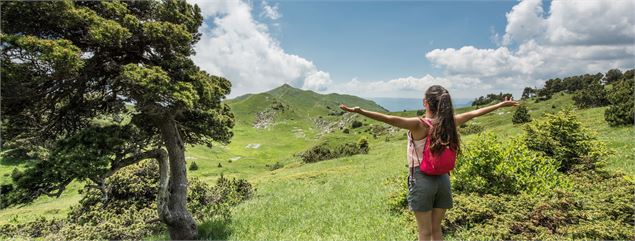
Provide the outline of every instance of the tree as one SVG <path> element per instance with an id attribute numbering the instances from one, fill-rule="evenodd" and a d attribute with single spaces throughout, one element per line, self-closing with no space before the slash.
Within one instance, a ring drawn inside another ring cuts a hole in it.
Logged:
<path id="1" fill-rule="evenodd" d="M 503 94 L 501 91 L 499 94 L 488 94 L 485 96 L 481 96 L 477 98 L 472 102 L 472 106 L 477 106 L 490 104 L 490 103 L 499 101 L 506 98 L 512 98 L 512 94 L 511 93 L 507 93 Z"/>
<path id="2" fill-rule="evenodd" d="M 536 90 L 530 87 L 525 87 L 522 94 L 521 99 L 524 100 L 532 97 L 535 96 L 536 92 Z"/>
<path id="3" fill-rule="evenodd" d="M 623 77 L 623 79 L 633 79 L 635 74 L 635 69 L 631 69 L 629 70 L 624 72 Z"/>
<path id="4" fill-rule="evenodd" d="M 612 69 L 608 71 L 604 77 L 603 80 L 605 84 L 610 84 L 617 81 L 621 79 L 623 74 L 622 73 L 619 69 Z"/>
<path id="5" fill-rule="evenodd" d="M 159 218 L 166 224 L 172 239 L 194 239 L 197 234 L 196 224 L 187 209 L 187 180 L 184 153 L 186 145 L 205 144 L 211 147 L 213 141 L 225 143 L 232 137 L 233 116 L 228 106 L 220 102 L 229 93 L 231 84 L 228 80 L 208 74 L 195 65 L 189 57 L 194 54 L 193 45 L 201 38 L 198 29 L 203 20 L 199 7 L 180 0 L 160 1 L 90 2 L 55 1 L 47 2 L 2 2 L 1 38 L 2 44 L 2 135 L 7 146 L 20 147 L 9 143 L 28 142 L 37 148 L 48 150 L 46 154 L 30 157 L 32 164 L 14 181 L 15 189 L 5 197 L 13 203 L 27 203 L 42 195 L 59 196 L 72 180 L 87 180 L 102 190 L 104 200 L 108 198 L 108 190 L 103 181 L 122 168 L 146 159 L 156 159 L 159 163 L 160 177 L 158 203 Z"/>
<path id="6" fill-rule="evenodd" d="M 604 87 L 600 82 L 601 79 L 595 78 L 588 80 L 592 83 L 587 84 L 585 88 L 581 90 L 575 92 L 572 98 L 576 106 L 580 108 L 584 108 L 599 107 L 608 105 L 608 101 L 606 91 Z"/>
<path id="7" fill-rule="evenodd" d="M 512 119 L 513 124 L 520 124 L 524 123 L 531 122 L 531 117 L 526 106 L 522 105 L 518 107 L 515 112 Z"/>
<path id="8" fill-rule="evenodd" d="M 543 89 L 547 91 L 552 94 L 555 93 L 559 92 L 565 89 L 563 81 L 559 78 L 555 78 L 557 79 L 550 79 L 545 82 L 545 85 Z"/>
<path id="9" fill-rule="evenodd" d="M 609 107 L 605 111 L 605 119 L 611 126 L 628 125 L 633 125 L 635 116 L 635 95 L 634 91 L 635 85 L 635 79 L 631 78 L 623 79 L 615 83 L 612 90 L 608 95 L 608 99 L 610 103 Z"/>

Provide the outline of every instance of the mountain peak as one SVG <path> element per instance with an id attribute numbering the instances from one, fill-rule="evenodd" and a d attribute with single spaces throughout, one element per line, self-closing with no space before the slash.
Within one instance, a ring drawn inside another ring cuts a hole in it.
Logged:
<path id="1" fill-rule="evenodd" d="M 282 95 L 288 93 L 292 93 L 303 92 L 303 90 L 296 88 L 292 86 L 287 83 L 284 83 L 284 84 L 278 87 L 273 89 L 266 92 L 264 93 L 268 93 L 271 94 L 275 96 L 278 95 Z"/>

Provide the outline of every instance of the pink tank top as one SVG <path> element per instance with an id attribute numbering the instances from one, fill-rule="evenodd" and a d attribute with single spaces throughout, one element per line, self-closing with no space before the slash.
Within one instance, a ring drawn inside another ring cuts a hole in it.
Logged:
<path id="1" fill-rule="evenodd" d="M 409 168 L 419 166 L 423 158 L 423 152 L 425 145 L 426 139 L 424 138 L 420 140 L 416 140 L 412 141 L 412 136 L 410 132 L 408 132 L 407 154 L 408 166 Z M 414 141 L 414 145 L 413 147 L 413 143 Z"/>

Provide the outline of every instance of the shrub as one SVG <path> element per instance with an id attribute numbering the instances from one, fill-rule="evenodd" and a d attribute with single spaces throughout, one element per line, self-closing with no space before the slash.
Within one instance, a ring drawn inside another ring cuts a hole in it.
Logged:
<path id="1" fill-rule="evenodd" d="M 610 105 L 605 111 L 605 119 L 611 126 L 628 125 L 634 125 L 635 107 L 635 95 L 634 91 L 635 85 L 635 79 L 629 78 L 615 83 L 611 92 L 609 93 L 608 98 Z"/>
<path id="2" fill-rule="evenodd" d="M 368 142 L 365 138 L 361 138 L 357 143 L 353 142 L 347 142 L 342 144 L 336 145 L 330 145 L 327 143 L 322 143 L 317 145 L 310 148 L 306 151 L 296 154 L 306 163 L 311 163 L 345 156 L 349 156 L 359 154 L 367 154 L 370 148 Z"/>
<path id="3" fill-rule="evenodd" d="M 572 98 L 576 106 L 580 108 L 585 108 L 598 107 L 605 106 L 609 104 L 604 86 L 599 83 L 599 80 L 594 81 L 584 88 L 584 89 L 576 91 Z"/>
<path id="4" fill-rule="evenodd" d="M 343 133 L 348 134 L 350 133 L 350 130 L 347 128 L 346 127 L 343 131 Z"/>
<path id="5" fill-rule="evenodd" d="M 369 145 L 368 141 L 364 138 L 360 138 L 358 141 L 358 145 L 357 145 L 359 149 L 359 153 L 366 154 L 368 153 L 370 148 Z"/>
<path id="6" fill-rule="evenodd" d="M 604 159 L 609 153 L 607 148 L 603 143 L 596 141 L 595 135 L 588 129 L 583 127 L 569 108 L 568 109 L 554 114 L 546 114 L 544 117 L 525 126 L 525 133 L 524 137 L 526 145 L 532 150 L 538 151 L 557 160 L 560 164 L 559 170 L 565 172 L 570 171 L 574 166 L 583 170 L 594 169 L 603 164 Z"/>
<path id="7" fill-rule="evenodd" d="M 335 157 L 328 145 L 324 143 L 323 143 L 312 147 L 306 151 L 303 152 L 299 154 L 299 157 L 306 163 L 311 163 L 324 160 L 330 159 Z"/>
<path id="8" fill-rule="evenodd" d="M 477 137 L 478 143 L 466 146 L 462 155 L 458 158 L 456 166 L 451 175 L 454 190 L 461 192 L 474 192 L 484 194 L 499 194 L 504 193 L 513 194 L 523 192 L 537 193 L 550 190 L 555 187 L 568 186 L 563 176 L 558 171 L 559 164 L 554 160 L 530 151 L 523 143 L 521 139 L 513 139 L 509 141 L 502 142 L 494 135 L 490 133 L 484 133 Z"/>
<path id="9" fill-rule="evenodd" d="M 455 192 L 453 196 L 454 208 L 447 213 L 442 225 L 445 234 L 459 240 L 493 240 L 564 239 L 623 240 L 634 240 L 635 232 L 633 228 L 635 209 L 635 205 L 632 201 L 632 194 L 635 190 L 635 183 L 618 174 L 611 174 L 599 172 L 589 172 L 585 173 L 576 173 L 570 176 L 573 188 L 563 190 L 558 188 L 537 194 L 528 193 L 491 195 L 487 194 Z M 413 214 L 405 211 L 407 190 L 405 178 L 389 180 L 390 185 L 398 186 L 398 192 L 394 193 L 388 201 L 391 207 L 401 210 L 408 223 L 407 227 L 415 231 Z"/>
<path id="10" fill-rule="evenodd" d="M 217 166 L 218 168 L 222 168 L 223 167 L 221 163 L 219 162 Z"/>
<path id="11" fill-rule="evenodd" d="M 522 105 L 518 107 L 515 112 L 512 119 L 513 124 L 520 124 L 524 123 L 531 122 L 531 117 L 526 106 Z"/>
<path id="12" fill-rule="evenodd" d="M 611 174 L 588 174 L 576 174 L 571 177 L 576 186 L 569 190 L 555 190 L 535 195 L 525 193 L 517 195 L 498 195 L 458 194 L 454 196 L 456 210 L 449 212 L 444 222 L 447 231 L 458 239 L 488 239 L 511 240 L 542 239 L 579 239 L 612 240 L 633 240 L 635 236 L 633 224 L 634 205 L 632 201 L 632 194 L 635 189 L 635 185 L 631 182 L 625 181 L 623 176 Z"/>
<path id="13" fill-rule="evenodd" d="M 363 124 L 363 123 L 357 120 L 354 120 L 351 125 L 351 128 L 354 129 L 361 127 Z"/>
<path id="14" fill-rule="evenodd" d="M 425 114 L 425 110 L 421 109 L 419 111 L 418 109 L 416 113 L 417 115 L 418 116 L 423 116 Z"/>
<path id="15" fill-rule="evenodd" d="M 481 132 L 485 129 L 482 126 L 475 123 L 473 123 L 467 122 L 469 123 L 465 123 L 461 124 L 458 130 L 461 135 L 467 135 L 476 134 Z"/>
<path id="16" fill-rule="evenodd" d="M 192 161 L 192 162 L 189 167 L 190 172 L 191 171 L 195 171 L 198 170 L 199 167 L 198 166 L 196 163 L 197 162 Z"/>
<path id="17" fill-rule="evenodd" d="M 8 224 L 0 227 L 0 238 L 5 237 L 14 238 L 18 237 L 51 239 L 118 240 L 141 239 L 153 233 L 165 231 L 164 225 L 157 220 L 156 202 L 158 190 L 158 165 L 153 161 L 144 161 L 138 164 L 124 168 L 108 179 L 105 184 L 107 192 L 106 196 L 94 187 L 88 186 L 81 192 L 83 196 L 78 205 L 73 206 L 66 218 L 49 220 L 42 218 L 32 222 L 21 224 Z M 252 196 L 253 190 L 250 184 L 243 180 L 229 180 L 221 176 L 218 180 L 215 187 L 193 178 L 189 180 L 188 195 L 188 208 L 197 222 L 212 219 L 229 220 L 231 207 Z"/>
<path id="18" fill-rule="evenodd" d="M 268 170 L 272 171 L 282 168 L 284 165 L 282 163 L 278 162 L 275 163 L 270 165 L 269 164 L 265 165 L 270 169 Z"/>

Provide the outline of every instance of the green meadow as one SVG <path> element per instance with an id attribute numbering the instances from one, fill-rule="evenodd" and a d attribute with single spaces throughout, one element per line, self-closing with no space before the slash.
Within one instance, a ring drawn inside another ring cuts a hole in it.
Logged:
<path id="1" fill-rule="evenodd" d="M 337 107 L 340 103 L 381 111 L 386 111 L 373 102 L 350 96 L 338 95 L 320 95 L 313 92 L 297 90 L 288 86 L 283 86 L 266 93 L 244 96 L 228 101 L 237 118 L 231 143 L 225 145 L 218 143 L 211 148 L 203 146 L 192 146 L 187 148 L 186 157 L 188 164 L 195 161 L 199 169 L 187 173 L 212 185 L 220 175 L 231 178 L 244 178 L 254 185 L 256 191 L 253 197 L 233 208 L 232 221 L 227 228 L 230 232 L 229 240 L 278 240 L 282 239 L 341 240 L 414 239 L 415 234 L 405 227 L 402 215 L 390 210 L 387 200 L 396 187 L 388 184 L 390 180 L 403 176 L 407 172 L 405 151 L 406 147 L 405 130 L 393 131 L 384 124 L 349 114 L 342 114 Z M 613 151 L 606 168 L 612 171 L 623 172 L 634 178 L 635 128 L 631 126 L 623 127 L 609 127 L 604 120 L 605 107 L 585 109 L 575 109 L 575 113 L 584 126 L 588 128 Z M 31 204 L 0 210 L 0 224 L 25 222 L 41 216 L 50 217 L 63 217 L 72 205 L 76 205 L 80 197 L 79 191 L 84 184 L 76 181 L 59 198 L 41 197 Z M 309 164 L 303 163 L 296 154 L 323 141 L 356 141 L 361 138 L 367 138 L 370 144 L 370 153 L 339 158 Z M 523 134 L 522 125 L 512 125 L 513 108 L 504 108 L 478 118 L 473 121 L 503 139 L 516 137 Z M 570 94 L 556 94 L 549 100 L 537 103 L 532 99 L 521 102 L 529 108 L 530 115 L 535 119 L 574 106 Z M 3 159 L 0 163 L 0 177 L 2 182 L 9 182 L 13 168 L 23 168 L 25 163 Z M 462 136 L 463 145 L 480 145 L 476 135 Z M 403 116 L 416 116 L 416 110 L 391 113 Z M 352 129 L 351 124 L 356 119 L 363 123 L 362 127 Z M 473 110 L 475 106 L 456 109 L 457 113 Z M 254 128 L 254 123 L 266 124 L 267 128 Z M 379 128 L 385 131 L 378 134 L 373 131 Z M 349 129 L 349 134 L 344 133 L 344 129 Z"/>

